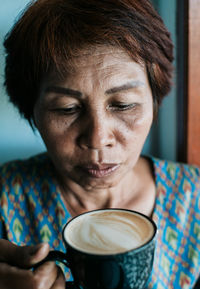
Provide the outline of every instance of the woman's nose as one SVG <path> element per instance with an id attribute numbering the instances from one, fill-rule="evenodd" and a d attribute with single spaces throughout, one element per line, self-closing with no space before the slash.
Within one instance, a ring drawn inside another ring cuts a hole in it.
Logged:
<path id="1" fill-rule="evenodd" d="M 110 147 L 110 148 L 114 146 L 116 141 L 114 132 L 112 120 L 107 117 L 107 118 L 103 115 L 96 115 L 92 117 L 91 116 L 87 119 L 85 124 L 84 129 L 81 133 L 78 140 L 79 144 L 80 147 L 84 149 L 95 149 L 100 150 L 106 147 Z"/>

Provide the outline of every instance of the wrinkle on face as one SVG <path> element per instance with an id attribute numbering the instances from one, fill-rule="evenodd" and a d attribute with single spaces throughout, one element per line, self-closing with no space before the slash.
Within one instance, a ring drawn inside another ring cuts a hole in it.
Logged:
<path id="1" fill-rule="evenodd" d="M 99 186 L 110 187 L 115 185 L 122 180 L 125 174 L 129 173 L 135 167 L 144 143 L 150 129 L 153 117 L 153 103 L 152 94 L 144 64 L 134 62 L 124 51 L 116 48 L 106 46 L 95 49 L 92 54 L 87 51 L 83 52 L 80 56 L 73 60 L 73 66 L 64 79 L 59 78 L 57 74 L 53 71 L 43 82 L 40 92 L 40 96 L 34 110 L 36 123 L 39 130 L 57 169 L 66 183 L 69 178 L 84 187 L 89 187 L 94 188 Z M 88 162 L 117 162 L 121 164 L 121 170 L 118 176 L 105 180 L 95 180 L 80 174 L 75 170 L 79 165 Z M 93 140 L 95 144 L 95 138 L 107 138 L 109 142 L 114 138 L 113 146 L 104 146 L 94 149 L 83 150 L 80 145 L 79 140 L 86 142 Z M 117 111 L 113 104 L 120 103 L 136 103 L 135 108 L 125 111 Z M 57 109 L 64 109 L 70 105 L 81 106 L 80 113 L 68 115 Z M 77 97 L 72 93 L 57 91 L 51 91 L 53 86 L 63 90 L 68 88 L 81 94 Z M 127 88 L 131 83 L 134 83 L 133 87 Z"/>

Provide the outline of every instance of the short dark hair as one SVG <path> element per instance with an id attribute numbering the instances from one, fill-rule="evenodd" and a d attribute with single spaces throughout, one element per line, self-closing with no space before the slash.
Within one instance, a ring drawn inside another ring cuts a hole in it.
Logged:
<path id="1" fill-rule="evenodd" d="M 171 87 L 173 52 L 173 46 L 170 35 L 161 18 L 155 10 L 149 0 L 37 0 L 29 4 L 10 32 L 6 36 L 4 43 L 6 51 L 5 82 L 6 89 L 11 101 L 17 106 L 21 114 L 31 123 L 33 119 L 33 109 L 38 96 L 38 91 L 43 77 L 52 70 L 56 70 L 60 75 L 64 75 L 67 71 L 67 65 L 80 50 L 90 46 L 103 45 L 111 45 L 121 48 L 127 52 L 135 62 L 142 61 L 146 66 L 150 84 L 152 89 L 155 111 L 165 95 L 168 93 Z"/>

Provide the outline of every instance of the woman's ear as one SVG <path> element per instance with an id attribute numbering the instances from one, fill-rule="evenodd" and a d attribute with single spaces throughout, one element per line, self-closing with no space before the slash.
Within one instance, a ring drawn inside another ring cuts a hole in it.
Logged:
<path id="1" fill-rule="evenodd" d="M 37 127 L 36 123 L 34 119 L 35 118 L 32 118 L 28 120 L 30 126 L 34 132 L 36 131 Z"/>
<path id="2" fill-rule="evenodd" d="M 35 109 L 33 109 L 33 113 L 31 118 L 29 119 L 28 120 L 29 124 L 34 132 L 35 132 L 35 131 L 37 128 L 36 120 L 35 115 Z"/>

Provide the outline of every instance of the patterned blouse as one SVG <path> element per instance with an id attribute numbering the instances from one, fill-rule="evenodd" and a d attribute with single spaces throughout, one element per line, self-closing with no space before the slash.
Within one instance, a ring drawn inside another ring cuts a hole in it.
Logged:
<path id="1" fill-rule="evenodd" d="M 151 157 L 155 178 L 157 194 L 153 216 L 159 231 L 157 240 L 154 264 L 152 274 L 146 288 L 161 289 L 189 289 L 193 288 L 200 274 L 200 168 L 156 159 Z M 61 231 L 63 226 L 71 216 L 66 208 L 54 176 L 55 176 L 54 167 L 45 153 L 31 158 L 25 161 L 16 161 L 8 163 L 0 167 L 0 238 L 4 238 L 19 245 L 32 244 L 36 244 L 39 242 L 48 242 L 52 248 L 65 251 L 62 241 Z M 70 273 L 66 273 L 66 279 L 70 279 Z"/>

